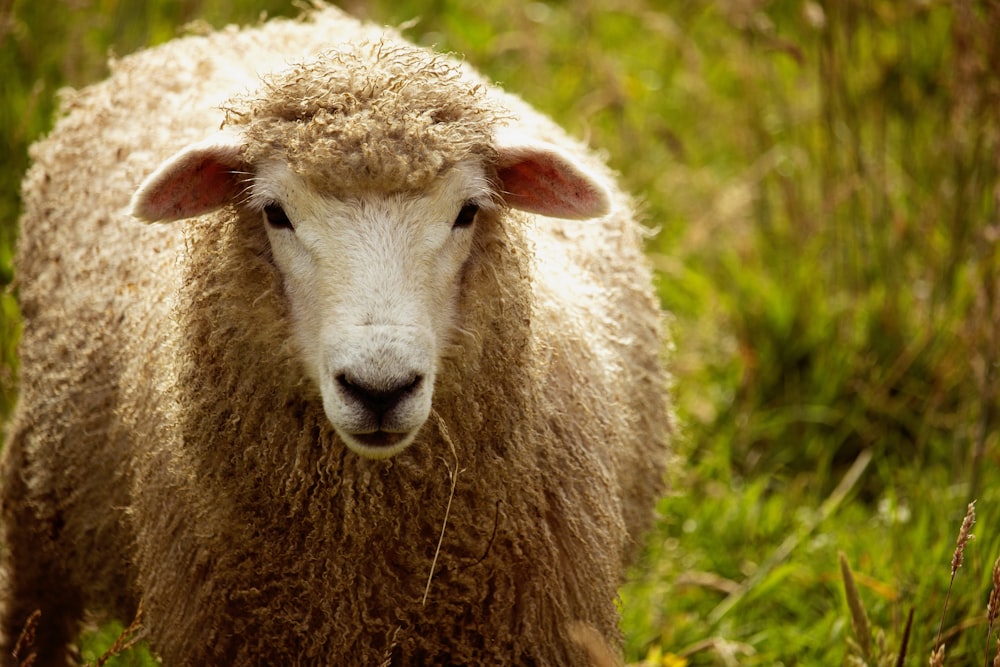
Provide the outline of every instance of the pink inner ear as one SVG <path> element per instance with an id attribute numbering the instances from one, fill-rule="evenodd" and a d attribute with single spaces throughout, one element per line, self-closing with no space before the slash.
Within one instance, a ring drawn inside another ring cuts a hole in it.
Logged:
<path id="1" fill-rule="evenodd" d="M 232 169 L 207 156 L 195 164 L 187 165 L 185 169 L 173 172 L 150 193 L 146 201 L 147 207 L 160 213 L 160 217 L 176 219 L 191 217 L 223 205 L 230 197 L 234 188 Z"/>
<path id="2" fill-rule="evenodd" d="M 606 191 L 592 179 L 559 156 L 542 151 L 527 152 L 499 169 L 498 176 L 502 180 L 505 200 L 511 207 L 552 217 L 579 219 L 597 217 L 606 213 L 610 209 Z"/>
<path id="3" fill-rule="evenodd" d="M 133 198 L 132 215 L 147 221 L 168 221 L 193 217 L 223 206 L 239 194 L 241 184 L 235 171 L 241 166 L 240 144 L 229 137 L 223 137 L 190 146 L 164 162 L 140 187 Z"/>

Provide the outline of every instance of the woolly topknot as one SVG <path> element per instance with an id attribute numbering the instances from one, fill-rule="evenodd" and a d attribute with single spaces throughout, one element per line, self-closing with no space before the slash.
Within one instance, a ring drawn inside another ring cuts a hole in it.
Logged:
<path id="1" fill-rule="evenodd" d="M 459 161 L 475 155 L 488 161 L 496 155 L 492 145 L 492 127 L 504 114 L 487 103 L 485 87 L 463 76 L 460 70 L 440 56 L 409 45 L 366 42 L 346 50 L 330 50 L 316 59 L 265 79 L 262 91 L 233 99 L 226 109 L 226 125 L 243 126 L 247 141 L 246 159 L 251 165 L 274 159 L 286 160 L 295 172 L 309 179 L 312 186 L 325 193 L 341 196 L 374 188 L 386 192 L 412 192 L 427 186 L 430 181 Z"/>

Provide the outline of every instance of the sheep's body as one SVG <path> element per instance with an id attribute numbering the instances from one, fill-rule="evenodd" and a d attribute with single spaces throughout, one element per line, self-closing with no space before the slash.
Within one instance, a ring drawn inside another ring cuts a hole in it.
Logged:
<path id="1" fill-rule="evenodd" d="M 579 664 L 582 658 L 568 628 L 580 621 L 619 643 L 615 591 L 660 489 L 669 438 L 660 321 L 630 204 L 592 156 L 517 100 L 492 89 L 487 96 L 520 116 L 516 131 L 560 145 L 608 183 L 612 212 L 596 220 L 570 221 L 505 210 L 476 230 L 481 257 L 466 267 L 457 308 L 463 333 L 437 372 L 432 415 L 406 451 L 387 461 L 370 460 L 349 452 L 334 431 L 290 344 L 288 307 L 261 220 L 232 205 L 181 224 L 140 226 L 128 214 L 130 198 L 141 180 L 178 149 L 219 129 L 224 101 L 257 85 L 257 75 L 340 44 L 383 35 L 329 8 L 299 22 L 275 21 L 254 29 L 185 38 L 115 63 L 110 79 L 71 96 L 55 131 L 33 149 L 17 263 L 24 319 L 21 398 L 2 461 L 5 555 L 2 664 L 28 614 L 39 608 L 38 665 L 58 663 L 85 607 L 131 619 L 140 600 L 150 643 L 168 665 L 249 664 Z M 428 584 L 443 524 L 443 540 Z"/>

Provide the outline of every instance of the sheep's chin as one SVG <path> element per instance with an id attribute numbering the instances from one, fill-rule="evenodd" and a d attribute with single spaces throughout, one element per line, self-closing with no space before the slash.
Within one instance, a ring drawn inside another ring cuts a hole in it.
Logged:
<path id="1" fill-rule="evenodd" d="M 350 450 L 361 457 L 378 460 L 391 458 L 404 450 L 412 443 L 416 436 L 417 430 L 406 433 L 392 433 L 384 431 L 378 431 L 371 433 L 352 434 L 343 432 L 337 429 L 338 433 L 345 444 Z"/>

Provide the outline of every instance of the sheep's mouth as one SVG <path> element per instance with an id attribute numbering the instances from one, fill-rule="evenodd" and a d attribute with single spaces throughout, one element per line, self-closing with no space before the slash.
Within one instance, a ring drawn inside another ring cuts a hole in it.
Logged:
<path id="1" fill-rule="evenodd" d="M 407 438 L 409 434 L 389 432 L 381 430 L 374 431 L 376 432 L 366 433 L 352 434 L 352 438 L 356 440 L 365 447 L 375 449 L 387 449 L 392 448 L 398 445 Z"/>
<path id="2" fill-rule="evenodd" d="M 341 436 L 348 449 L 365 458 L 374 459 L 387 459 L 396 455 L 408 447 L 415 437 L 416 431 L 404 432 L 393 432 L 380 430 L 366 433 L 342 433 Z"/>

